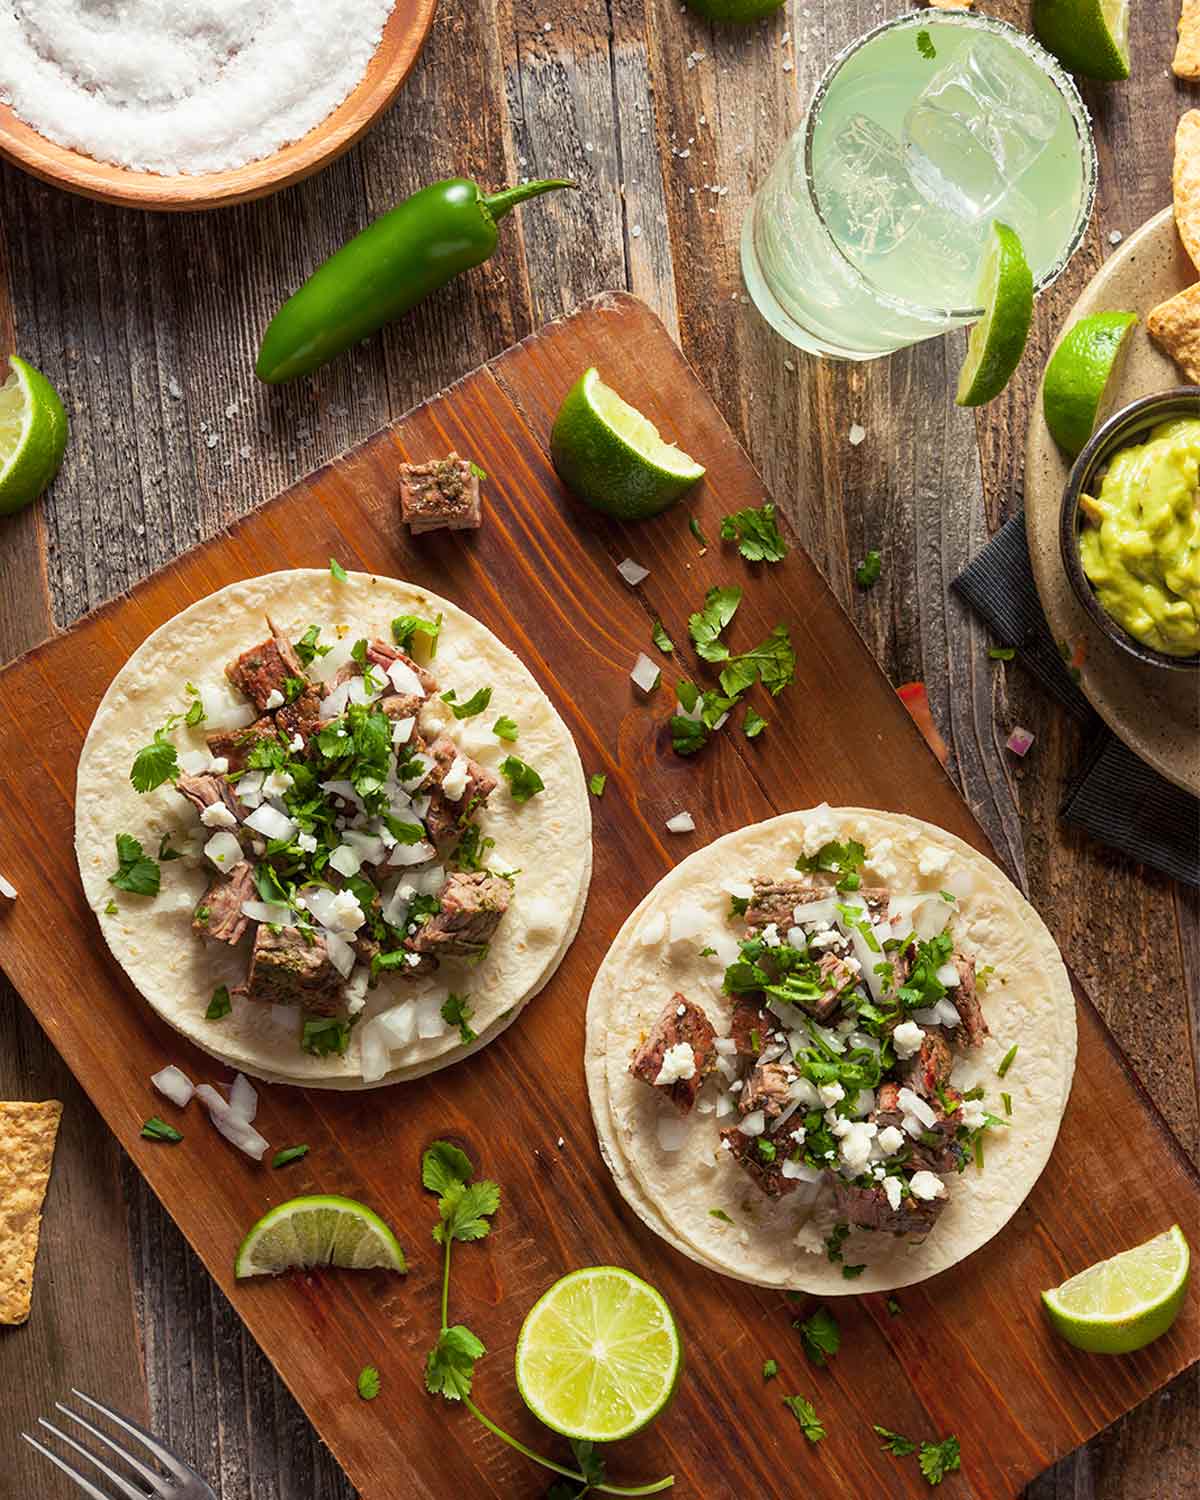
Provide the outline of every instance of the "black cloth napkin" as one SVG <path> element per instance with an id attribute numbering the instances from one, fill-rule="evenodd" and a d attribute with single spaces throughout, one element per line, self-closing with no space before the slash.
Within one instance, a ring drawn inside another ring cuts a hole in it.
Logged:
<path id="1" fill-rule="evenodd" d="M 1080 689 L 1051 634 L 1034 584 L 1023 513 L 1010 519 L 951 585 L 984 621 L 1000 643 L 1016 649 L 1019 660 L 1062 706 L 1091 730 L 1084 762 L 1069 781 L 1059 815 L 1085 829 L 1091 836 L 1183 882 L 1200 887 L 1200 801 L 1161 777 L 1124 745 L 1103 724 Z"/>

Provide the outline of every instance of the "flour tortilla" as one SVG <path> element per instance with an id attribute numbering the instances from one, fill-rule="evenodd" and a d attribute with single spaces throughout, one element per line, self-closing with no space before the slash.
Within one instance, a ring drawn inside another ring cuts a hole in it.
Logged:
<path id="1" fill-rule="evenodd" d="M 587 1012 L 586 1070 L 590 1101 L 603 1155 L 623 1196 L 646 1223 L 672 1245 L 704 1266 L 753 1284 L 830 1296 L 889 1290 L 926 1279 L 971 1254 L 999 1231 L 1028 1195 L 1051 1153 L 1068 1100 L 1076 1055 L 1076 1017 L 1069 977 L 1053 940 L 1037 914 L 1000 870 L 959 838 L 918 819 L 865 808 L 819 809 L 785 814 L 728 835 L 692 854 L 654 888 L 624 924 L 595 977 Z M 848 1281 L 824 1253 L 822 1241 L 834 1214 L 789 1193 L 773 1203 L 719 1144 L 719 1130 L 737 1119 L 692 1111 L 681 1150 L 664 1150 L 658 1124 L 663 1116 L 679 1118 L 669 1100 L 628 1073 L 629 1056 L 676 990 L 703 1007 L 720 1035 L 729 1035 L 730 1003 L 722 996 L 722 959 L 698 956 L 711 939 L 702 935 L 671 943 L 671 913 L 685 897 L 710 915 L 713 933 L 740 936 L 744 928 L 726 921 L 730 903 L 721 883 L 787 874 L 800 852 L 813 853 L 824 841 L 853 837 L 868 850 L 863 884 L 888 885 L 897 893 L 947 889 L 960 899 L 952 929 L 959 949 L 996 968 L 980 998 L 991 1033 L 981 1049 L 955 1049 L 954 1083 L 964 1090 L 982 1083 L 987 1107 L 1001 1116 L 1000 1090 L 1011 1094 L 1011 1127 L 987 1132 L 985 1170 L 972 1165 L 949 1182 L 949 1202 L 923 1244 L 859 1230 L 844 1245 L 844 1262 L 868 1266 L 858 1278 Z M 995 1069 L 1014 1042 L 1019 1052 L 1002 1083 Z M 665 939 L 652 940 L 666 921 Z"/>
<path id="2" fill-rule="evenodd" d="M 423 709 L 422 726 L 435 722 L 474 758 L 493 769 L 512 752 L 539 771 L 546 790 L 523 804 L 514 803 L 503 778 L 478 823 L 497 844 L 489 860 L 495 868 L 518 869 L 513 899 L 483 962 L 474 966 L 448 959 L 431 978 L 413 983 L 385 974 L 369 993 L 362 1023 L 398 1002 L 455 991 L 469 994 L 477 1040 L 464 1047 L 456 1027 L 392 1053 L 393 1068 L 379 1084 L 420 1077 L 475 1052 L 504 1030 L 555 972 L 581 921 L 591 870 L 591 816 L 583 769 L 570 732 L 525 665 L 477 620 L 443 598 L 402 581 L 356 573 L 339 583 L 326 570 L 306 569 L 272 573 L 229 586 L 191 606 L 149 636 L 110 685 L 85 741 L 77 776 L 76 847 L 84 890 L 113 954 L 152 1008 L 193 1043 L 237 1069 L 268 1080 L 339 1089 L 374 1087 L 361 1079 L 359 1024 L 345 1056 L 312 1057 L 298 1046 L 299 1012 L 279 1016 L 275 1007 L 235 997 L 233 1014 L 215 1023 L 204 1019 L 214 988 L 243 982 L 248 964 L 250 934 L 235 948 L 193 936 L 191 914 L 214 873 L 207 859 L 196 855 L 162 864 L 162 888 L 157 898 L 133 896 L 111 887 L 117 833 L 130 833 L 155 855 L 164 832 L 174 847 L 200 849 L 206 836 L 188 803 L 169 784 L 140 796 L 128 781 L 132 759 L 171 713 L 187 708 L 186 682 L 197 685 L 210 719 L 191 731 L 181 724 L 173 735 L 179 750 L 204 748 L 204 735 L 230 722 L 242 702 L 224 680 L 224 664 L 265 637 L 265 614 L 293 640 L 317 623 L 323 644 L 340 642 L 330 657 L 315 660 L 309 673 L 329 677 L 356 637 L 391 639 L 390 622 L 401 613 L 444 619 L 432 667 L 443 690 L 453 684 L 461 702 L 482 685 L 493 687 L 492 701 L 483 715 L 459 722 L 436 696 Z M 497 740 L 490 727 L 502 713 L 520 726 L 516 745 Z"/>

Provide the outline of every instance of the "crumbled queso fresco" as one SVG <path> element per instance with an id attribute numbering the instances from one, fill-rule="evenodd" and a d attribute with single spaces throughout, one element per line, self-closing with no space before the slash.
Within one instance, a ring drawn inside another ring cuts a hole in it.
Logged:
<path id="1" fill-rule="evenodd" d="M 308 133 L 344 101 L 364 76 L 395 0 L 120 0 L 8 0 L 0 5 L 0 99 L 43 136 L 103 161 L 169 176 L 232 169 L 266 156 Z"/>

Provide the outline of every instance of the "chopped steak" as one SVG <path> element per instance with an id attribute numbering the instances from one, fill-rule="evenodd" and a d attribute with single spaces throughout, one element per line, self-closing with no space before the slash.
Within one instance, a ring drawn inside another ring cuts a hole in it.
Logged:
<path id="1" fill-rule="evenodd" d="M 784 933 L 794 924 L 793 913 L 795 907 L 824 899 L 833 894 L 832 887 L 817 887 L 798 880 L 787 879 L 775 881 L 764 878 L 757 878 L 752 881 L 754 893 L 746 911 L 745 920 L 748 928 L 755 931 L 774 923 Z"/>
<path id="2" fill-rule="evenodd" d="M 840 1007 L 843 995 L 855 986 L 859 977 L 858 972 L 843 959 L 827 951 L 821 957 L 818 964 L 823 990 L 822 998 L 806 1007 L 818 1021 L 825 1021 L 832 1017 Z"/>
<path id="3" fill-rule="evenodd" d="M 741 998 L 734 1007 L 731 1018 L 731 1036 L 739 1055 L 755 1057 L 762 1051 L 771 1029 L 778 1024 L 770 1012 L 749 1000 Z"/>
<path id="4" fill-rule="evenodd" d="M 974 957 L 955 952 L 952 960 L 959 976 L 959 985 L 951 990 L 948 997 L 959 1013 L 961 1024 L 959 1029 L 970 1047 L 980 1047 L 989 1032 L 978 998 L 975 973 L 976 962 Z"/>
<path id="5" fill-rule="evenodd" d="M 724 1146 L 734 1158 L 750 1175 L 761 1190 L 773 1199 L 792 1191 L 800 1185 L 800 1179 L 784 1177 L 782 1167 L 794 1145 L 790 1132 L 794 1125 L 788 1120 L 777 1138 L 765 1133 L 758 1136 L 746 1136 L 737 1127 L 721 1130 L 721 1138 Z"/>
<path id="6" fill-rule="evenodd" d="M 288 678 L 306 680 L 305 670 L 290 640 L 278 632 L 268 618 L 268 625 L 272 632 L 270 638 L 240 655 L 226 666 L 226 677 L 262 711 L 271 707 L 271 694 L 277 692 L 286 698 L 285 683 Z"/>
<path id="7" fill-rule="evenodd" d="M 256 927 L 249 974 L 242 991 L 248 998 L 265 1003 L 298 1006 L 317 1015 L 330 1016 L 338 1013 L 342 997 L 342 978 L 329 957 L 324 939 L 317 933 L 305 935 L 292 926 L 274 930 L 265 922 Z"/>
<path id="8" fill-rule="evenodd" d="M 430 805 L 425 820 L 429 836 L 443 857 L 452 851 L 459 841 L 464 827 L 474 813 L 485 804 L 498 783 L 495 774 L 468 758 L 465 788 L 461 797 L 452 800 L 445 793 L 441 784 L 459 753 L 453 741 L 440 734 L 427 748 L 435 763 L 425 787 L 430 797 Z"/>
<path id="9" fill-rule="evenodd" d="M 510 902 L 512 889 L 504 879 L 484 871 L 451 873 L 439 893 L 441 909 L 404 941 L 408 951 L 438 957 L 481 958 Z"/>
<path id="10" fill-rule="evenodd" d="M 689 1077 L 676 1077 L 660 1086 L 683 1115 L 690 1112 L 705 1078 L 715 1065 L 715 1031 L 705 1012 L 678 992 L 664 1006 L 649 1033 L 634 1051 L 629 1070 L 633 1076 L 652 1086 L 658 1086 L 658 1079 L 663 1070 L 664 1056 L 672 1048 L 686 1044 L 692 1051 L 692 1071 Z"/>
<path id="11" fill-rule="evenodd" d="M 232 945 L 239 942 L 245 931 L 249 920 L 242 911 L 243 902 L 256 899 L 254 867 L 244 859 L 226 874 L 218 874 L 195 909 L 192 924 L 193 931 L 197 936 L 206 937 Z"/>
<path id="12" fill-rule="evenodd" d="M 436 692 L 438 685 L 437 678 L 427 669 L 418 664 L 411 656 L 396 647 L 377 638 L 370 643 L 367 652 L 367 662 L 378 668 L 385 677 L 390 666 L 398 662 L 407 667 L 416 676 L 427 695 Z"/>
<path id="13" fill-rule="evenodd" d="M 921 1043 L 920 1050 L 910 1059 L 900 1066 L 909 1087 L 932 1103 L 936 1104 L 938 1090 L 946 1091 L 953 1066 L 953 1057 L 949 1045 L 940 1032 L 928 1029 Z"/>
<path id="14" fill-rule="evenodd" d="M 196 774 L 180 773 L 176 782 L 176 788 L 201 814 L 208 808 L 217 804 L 222 804 L 239 823 L 247 816 L 247 811 L 224 776 L 213 773 Z"/>
<path id="15" fill-rule="evenodd" d="M 298 696 L 295 701 L 280 708 L 275 715 L 276 730 L 288 742 L 289 750 L 295 737 L 298 733 L 304 743 L 300 753 L 307 748 L 308 740 L 320 728 L 320 708 L 321 698 L 316 689 L 308 685 Z"/>
<path id="16" fill-rule="evenodd" d="M 481 525 L 482 513 L 479 480 L 470 463 L 453 451 L 445 458 L 422 464 L 401 464 L 400 469 L 400 494 L 402 518 L 414 535 L 440 528 L 456 529 L 475 529 Z"/>
<path id="17" fill-rule="evenodd" d="M 419 717 L 422 705 L 424 700 L 413 694 L 392 694 L 385 695 L 377 705 L 387 717 L 395 721 L 411 717 L 415 719 Z M 414 725 L 414 736 L 416 731 Z"/>
<path id="18" fill-rule="evenodd" d="M 743 1115 L 759 1109 L 764 1111 L 768 1118 L 775 1118 L 791 1103 L 790 1092 L 791 1085 L 797 1076 L 796 1071 L 779 1062 L 760 1063 L 748 1077 L 738 1097 L 738 1106 Z"/>
<path id="19" fill-rule="evenodd" d="M 903 1113 L 899 1102 L 900 1084 L 892 1081 L 885 1081 L 879 1085 L 876 1095 L 876 1108 L 869 1117 L 882 1130 L 885 1126 L 890 1125 L 901 1128 Z"/>
<path id="20" fill-rule="evenodd" d="M 230 773 L 245 770 L 247 758 L 254 746 L 264 740 L 274 739 L 277 735 L 273 717 L 265 716 L 246 727 L 230 731 L 217 731 L 207 735 L 206 741 L 210 754 L 214 757 L 223 757 L 227 759 Z"/>
<path id="21" fill-rule="evenodd" d="M 881 1184 L 869 1186 L 854 1186 L 835 1176 L 833 1180 L 837 1215 L 853 1226 L 899 1234 L 927 1234 L 947 1201 L 946 1197 L 926 1201 L 910 1196 L 902 1198 L 898 1209 L 892 1210 Z"/>

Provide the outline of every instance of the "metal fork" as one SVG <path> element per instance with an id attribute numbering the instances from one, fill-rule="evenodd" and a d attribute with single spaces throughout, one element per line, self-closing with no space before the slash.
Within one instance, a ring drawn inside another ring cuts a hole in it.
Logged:
<path id="1" fill-rule="evenodd" d="M 136 1476 L 136 1481 L 118 1472 L 89 1449 L 45 1419 L 39 1418 L 39 1424 L 94 1466 L 125 1500 L 218 1500 L 214 1490 L 193 1470 L 137 1424 L 76 1389 L 72 1389 L 73 1395 L 108 1418 L 111 1422 L 138 1441 L 168 1473 L 162 1474 L 131 1454 L 110 1436 L 61 1402 L 55 1402 L 56 1408 L 120 1458 Z M 36 1450 L 72 1479 L 79 1489 L 94 1500 L 113 1500 L 113 1494 L 100 1488 L 77 1467 L 45 1446 L 30 1434 L 22 1432 L 21 1436 Z"/>

